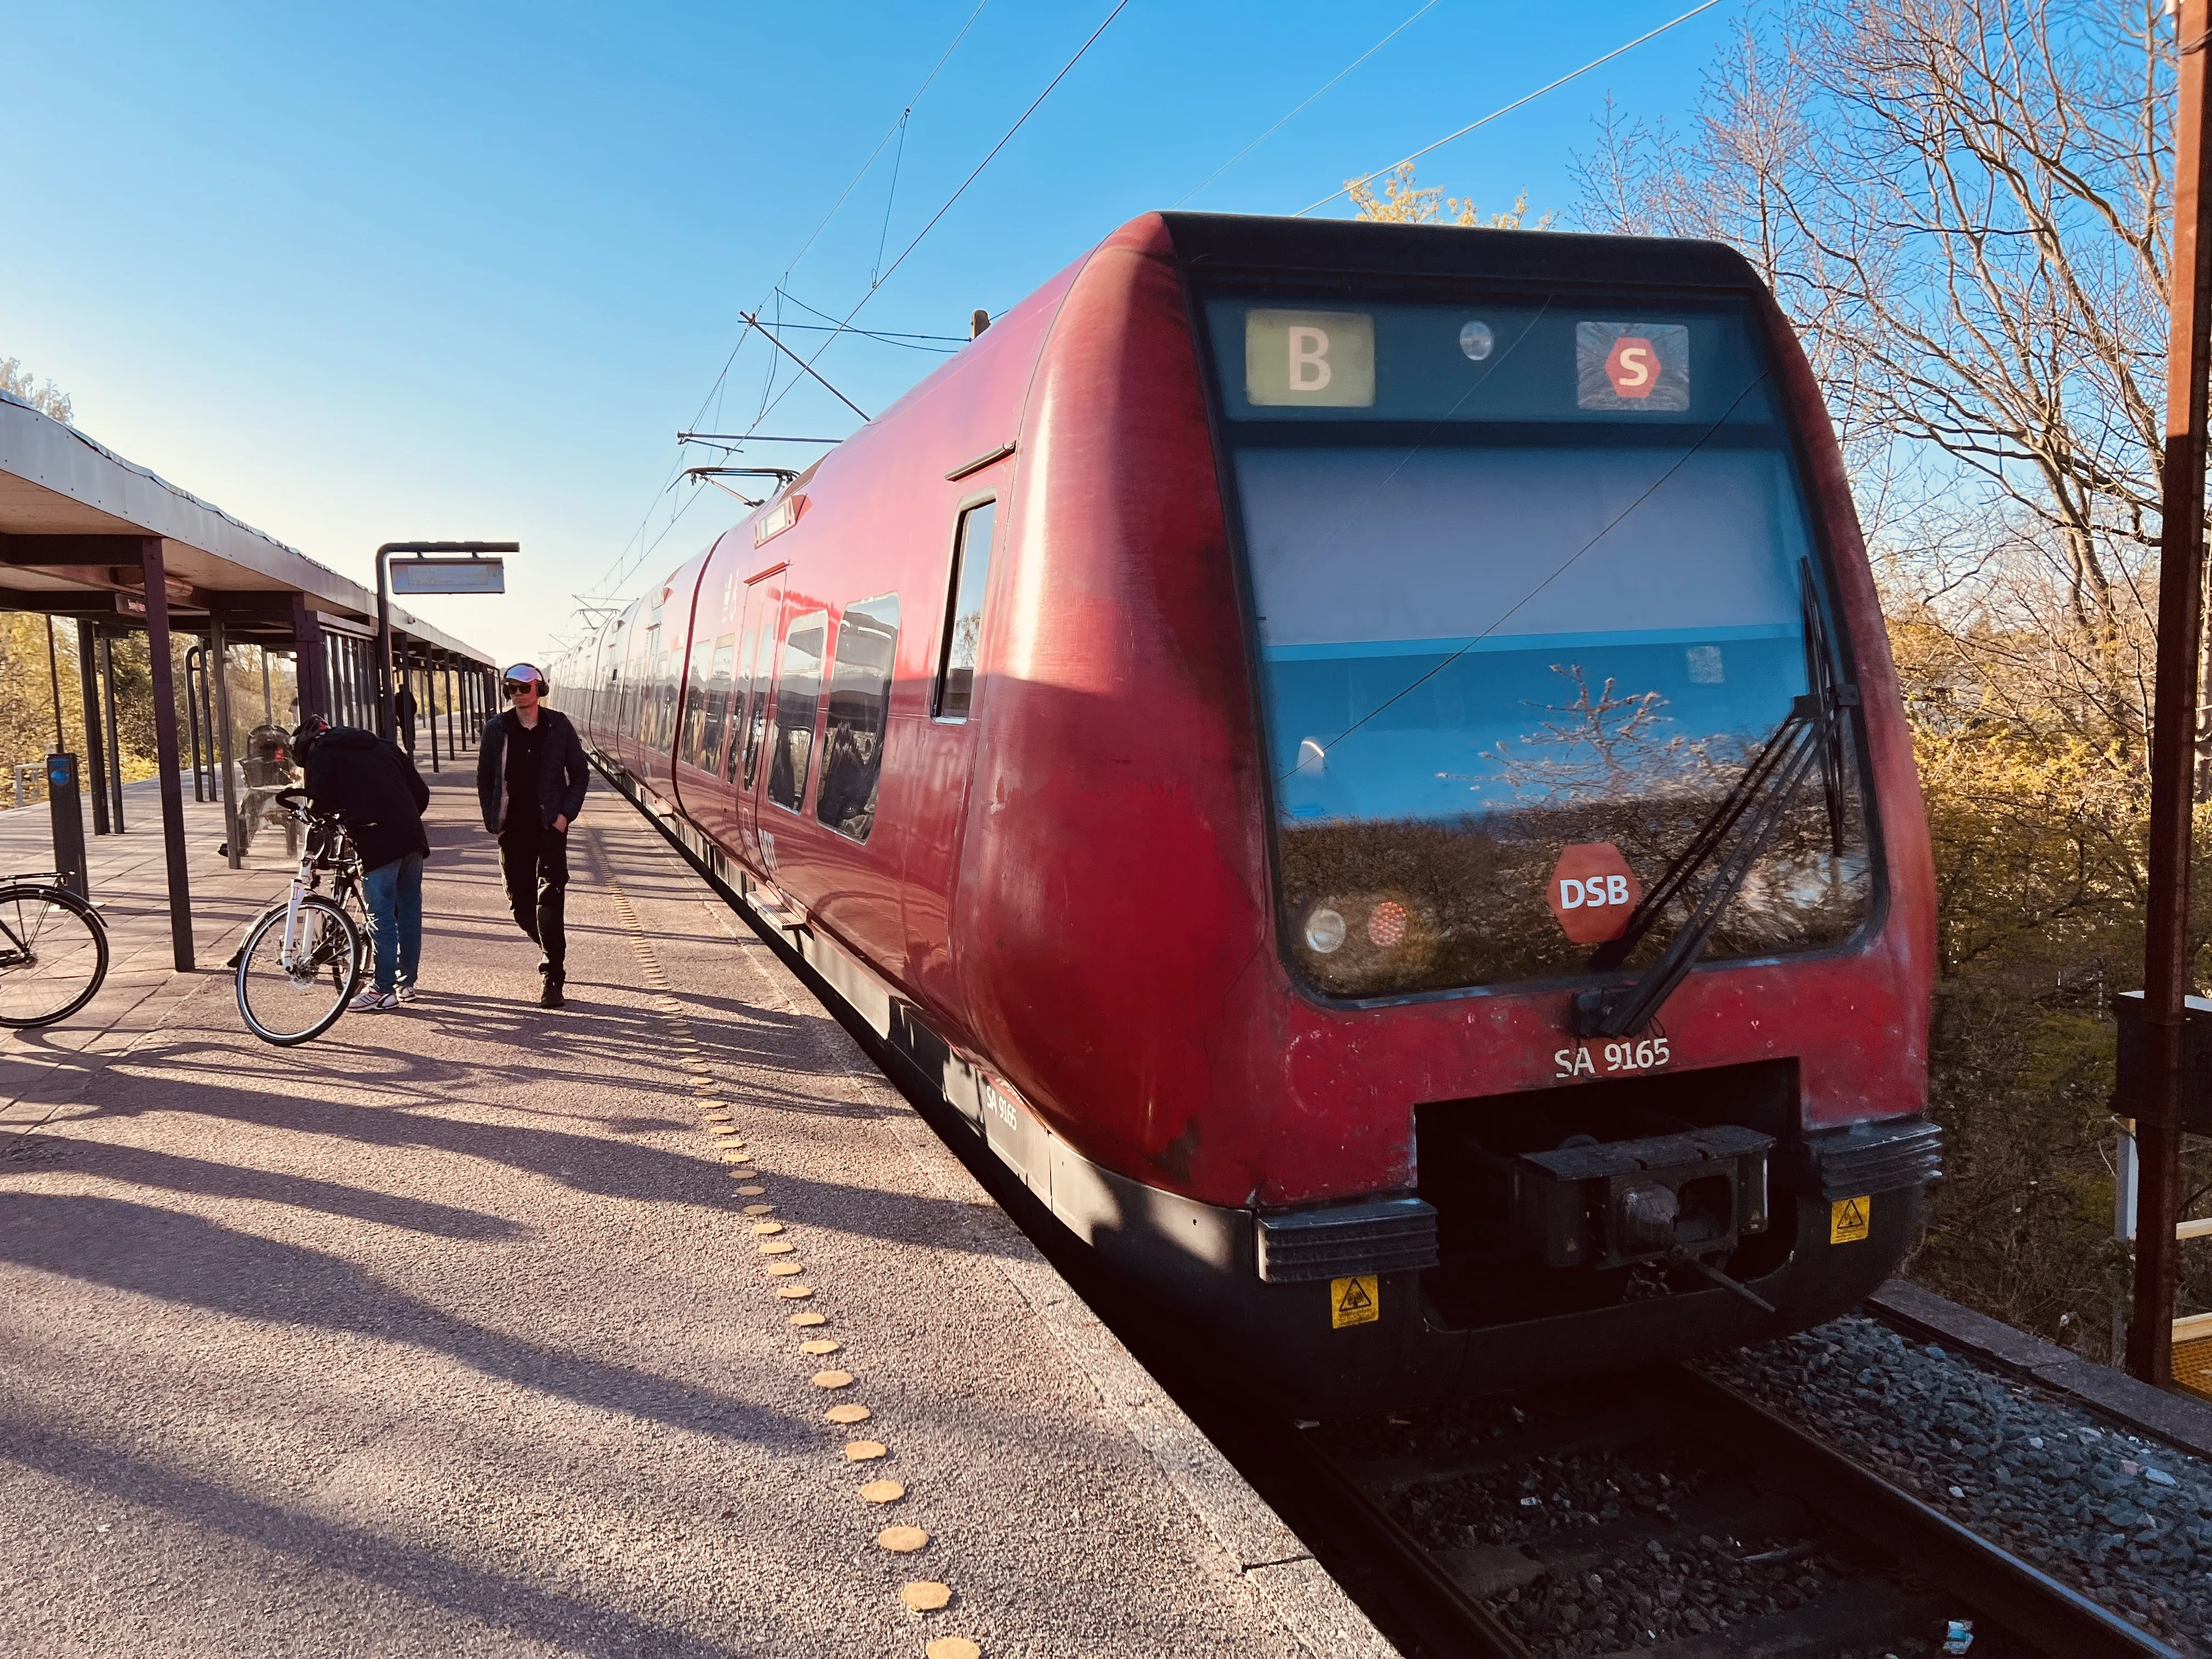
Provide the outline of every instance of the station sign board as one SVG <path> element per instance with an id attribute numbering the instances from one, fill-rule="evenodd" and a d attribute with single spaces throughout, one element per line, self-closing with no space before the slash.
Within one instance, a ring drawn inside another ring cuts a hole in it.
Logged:
<path id="1" fill-rule="evenodd" d="M 389 566 L 391 590 L 394 595 L 501 594 L 505 592 L 503 561 L 497 557 L 471 556 L 447 558 L 422 557 L 393 560 Z"/>

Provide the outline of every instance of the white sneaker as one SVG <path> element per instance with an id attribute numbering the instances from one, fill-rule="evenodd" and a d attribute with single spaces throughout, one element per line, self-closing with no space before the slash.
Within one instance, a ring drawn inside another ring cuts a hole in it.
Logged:
<path id="1" fill-rule="evenodd" d="M 398 1002 L 404 1004 L 410 1004 L 417 1000 L 419 994 L 416 987 L 411 984 L 404 984 L 398 987 L 394 994 Z"/>
<path id="2" fill-rule="evenodd" d="M 381 1012 L 395 1010 L 400 1006 L 400 999 L 395 992 L 381 992 L 370 988 L 361 992 L 349 1005 L 350 1011 L 356 1012 Z"/>

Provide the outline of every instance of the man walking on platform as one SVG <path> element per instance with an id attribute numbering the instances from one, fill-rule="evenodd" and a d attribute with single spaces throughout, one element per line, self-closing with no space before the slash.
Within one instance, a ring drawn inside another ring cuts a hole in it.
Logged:
<path id="1" fill-rule="evenodd" d="M 479 747 L 477 783 L 486 830 L 498 837 L 502 876 L 515 921 L 544 951 L 542 1007 L 563 1006 L 565 945 L 566 833 L 582 805 L 590 775 L 580 740 L 569 720 L 540 702 L 549 688 L 541 671 L 526 662 L 507 670 L 502 690 L 514 706 L 486 724 Z"/>
<path id="2" fill-rule="evenodd" d="M 421 951 L 422 871 L 428 847 L 422 820 L 430 794 L 410 758 L 391 741 L 356 727 L 333 727 L 317 732 L 304 726 L 306 788 L 316 809 L 339 816 L 362 861 L 364 896 L 374 927 L 374 979 L 350 1004 L 356 1012 L 386 1012 L 414 1000 Z"/>

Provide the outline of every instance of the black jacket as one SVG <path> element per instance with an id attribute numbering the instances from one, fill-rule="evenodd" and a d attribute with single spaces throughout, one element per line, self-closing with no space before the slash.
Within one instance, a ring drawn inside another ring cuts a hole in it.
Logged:
<path id="1" fill-rule="evenodd" d="M 306 763 L 306 787 L 316 808 L 340 816 L 361 854 L 364 870 L 374 870 L 412 854 L 427 856 L 429 850 L 422 820 L 430 793 L 410 758 L 396 744 L 362 729 L 340 726 L 329 729 L 313 742 Z"/>
<path id="2" fill-rule="evenodd" d="M 548 828 L 556 816 L 574 820 L 581 810 L 588 785 L 589 769 L 581 742 L 572 723 L 560 712 L 540 707 L 538 722 L 545 727 L 547 742 L 539 772 L 537 823 Z M 496 835 L 508 821 L 511 804 L 506 799 L 505 749 L 509 732 L 520 730 L 518 716 L 511 708 L 486 723 L 479 746 L 477 782 L 485 829 Z"/>

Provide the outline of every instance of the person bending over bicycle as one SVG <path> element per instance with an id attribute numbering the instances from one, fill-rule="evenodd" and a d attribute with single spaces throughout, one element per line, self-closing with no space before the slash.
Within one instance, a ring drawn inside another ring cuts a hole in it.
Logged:
<path id="1" fill-rule="evenodd" d="M 422 821 L 430 794 L 410 757 L 395 744 L 363 729 L 334 726 L 313 737 L 305 753 L 306 787 L 315 809 L 339 817 L 359 851 L 364 872 L 362 886 L 375 937 L 374 984 L 362 989 L 350 1006 L 355 1012 L 387 1012 L 415 1000 L 421 950 L 422 870 L 429 849 Z"/>

